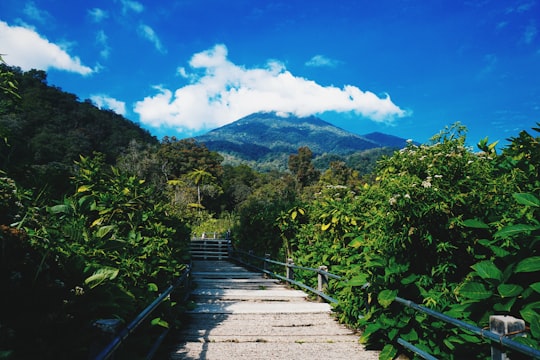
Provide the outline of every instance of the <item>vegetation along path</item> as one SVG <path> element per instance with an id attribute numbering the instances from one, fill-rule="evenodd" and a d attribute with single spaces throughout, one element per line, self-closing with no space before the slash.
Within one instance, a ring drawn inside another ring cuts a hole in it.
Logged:
<path id="1" fill-rule="evenodd" d="M 310 359 L 378 359 L 378 352 L 365 350 L 358 342 L 358 335 L 337 323 L 331 316 L 331 308 L 328 304 L 308 301 L 307 296 L 304 292 L 287 288 L 276 280 L 264 278 L 261 273 L 255 273 L 226 261 L 195 261 L 193 269 L 193 277 L 196 287 L 192 294 L 197 304 L 196 308 L 189 313 L 189 321 L 185 330 L 178 335 L 180 343 L 171 355 L 171 359 Z"/>

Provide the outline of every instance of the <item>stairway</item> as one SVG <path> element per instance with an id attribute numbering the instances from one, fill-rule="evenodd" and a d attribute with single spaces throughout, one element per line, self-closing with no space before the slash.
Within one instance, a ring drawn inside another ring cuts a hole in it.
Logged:
<path id="1" fill-rule="evenodd" d="M 185 329 L 176 335 L 178 344 L 170 355 L 170 359 L 179 360 L 205 359 L 210 360 L 233 359 L 293 359 L 297 360 L 332 359 L 350 359 L 373 360 L 378 359 L 378 352 L 365 350 L 358 342 L 358 334 L 340 325 L 332 317 L 330 304 L 309 301 L 304 292 L 287 288 L 276 280 L 264 278 L 260 273 L 254 273 L 227 261 L 194 261 L 192 276 L 196 287 L 191 295 L 196 304 L 196 308 L 188 313 L 188 322 Z"/>
<path id="2" fill-rule="evenodd" d="M 210 238 L 203 237 L 199 238 L 192 238 L 190 245 L 190 252 L 193 260 L 223 260 L 228 258 L 229 240 L 220 238 Z"/>

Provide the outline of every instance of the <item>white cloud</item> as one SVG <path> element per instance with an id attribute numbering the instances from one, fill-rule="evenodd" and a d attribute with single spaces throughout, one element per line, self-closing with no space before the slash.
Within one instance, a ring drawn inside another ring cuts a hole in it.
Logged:
<path id="1" fill-rule="evenodd" d="M 120 101 L 114 98 L 104 95 L 98 94 L 100 95 L 92 95 L 90 98 L 96 106 L 102 109 L 109 109 L 120 115 L 125 116 L 126 112 L 126 106 L 125 102 Z"/>
<path id="2" fill-rule="evenodd" d="M 361 90 L 355 86 L 347 85 L 340 89 L 332 86 L 324 87 L 313 81 L 295 76 L 287 70 L 282 63 L 275 61 L 268 62 L 265 67 L 249 69 L 234 64 L 227 59 L 227 48 L 223 45 L 217 45 L 211 49 L 193 55 L 189 64 L 196 74 L 191 75 L 184 69 L 178 72 L 185 77 L 191 79 L 191 83 L 174 91 L 160 87 L 155 87 L 158 93 L 135 103 L 134 111 L 139 114 L 141 122 L 152 127 L 170 127 L 185 131 L 197 131 L 222 126 L 254 112 L 273 111 L 305 116 L 331 111 L 340 112 L 351 112 L 378 122 L 391 122 L 396 118 L 406 116 L 406 112 L 394 104 L 388 95 L 381 98 L 370 92 Z"/>
<path id="3" fill-rule="evenodd" d="M 523 38 L 526 44 L 531 44 L 535 39 L 537 35 L 538 31 L 536 25 L 537 24 L 531 23 L 526 27 L 523 37 Z"/>
<path id="4" fill-rule="evenodd" d="M 44 24 L 51 21 L 51 16 L 47 11 L 39 9 L 35 4 L 34 2 L 27 2 L 24 7 L 23 9 L 23 13 L 30 18 L 42 24 Z"/>
<path id="5" fill-rule="evenodd" d="M 144 24 L 140 24 L 138 30 L 140 35 L 144 38 L 150 41 L 158 51 L 162 53 L 166 53 L 166 49 L 163 46 L 159 38 L 153 29 L 149 26 Z"/>
<path id="6" fill-rule="evenodd" d="M 32 29 L 16 26 L 10 26 L 6 23 L 0 20 L 0 44 L 2 44 L 2 52 L 7 55 L 3 58 L 8 64 L 21 67 L 24 70 L 29 70 L 33 68 L 44 70 L 52 68 L 87 75 L 91 74 L 94 70 L 82 64 L 79 58 L 70 55 L 58 45 L 50 42 Z"/>
<path id="7" fill-rule="evenodd" d="M 120 0 L 120 1 L 122 5 L 122 13 L 126 15 L 128 11 L 132 11 L 136 13 L 140 13 L 144 10 L 144 6 L 140 3 L 136 1 L 128 0 Z"/>
<path id="8" fill-rule="evenodd" d="M 341 62 L 338 60 L 331 59 L 323 55 L 314 55 L 310 60 L 305 63 L 306 66 L 315 67 L 334 67 L 338 66 Z"/>
<path id="9" fill-rule="evenodd" d="M 94 8 L 89 10 L 88 9 L 88 13 L 94 22 L 98 23 L 104 20 L 109 17 L 109 16 L 108 12 L 102 9 L 98 8 Z"/>
<path id="10" fill-rule="evenodd" d="M 108 44 L 108 37 L 103 30 L 100 30 L 96 35 L 96 42 L 100 47 L 101 45 L 102 49 L 100 52 L 100 56 L 105 59 L 109 58 L 111 48 Z"/>

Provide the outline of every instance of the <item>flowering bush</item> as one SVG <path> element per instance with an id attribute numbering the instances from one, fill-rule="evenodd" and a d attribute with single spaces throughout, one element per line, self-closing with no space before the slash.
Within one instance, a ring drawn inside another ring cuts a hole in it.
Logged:
<path id="1" fill-rule="evenodd" d="M 370 345 L 384 347 L 381 357 L 390 359 L 398 353 L 397 339 L 401 337 L 436 356 L 482 358 L 485 347 L 470 345 L 481 341 L 466 335 L 460 335 L 441 322 L 413 312 L 393 302 L 396 295 L 441 311 L 486 326 L 488 311 L 478 311 L 479 302 L 493 296 L 492 313 L 497 310 L 523 317 L 528 321 L 537 319 L 538 311 L 530 307 L 537 299 L 538 283 L 520 283 L 523 292 L 511 292 L 506 285 L 498 289 L 496 283 L 481 271 L 484 261 L 510 262 L 497 268 L 501 274 L 510 275 L 526 251 L 536 256 L 538 215 L 532 195 L 514 196 L 525 188 L 538 192 L 537 178 L 532 173 L 538 169 L 538 142 L 522 133 L 501 156 L 496 154 L 494 145 L 488 145 L 487 140 L 480 143 L 481 153 L 466 147 L 465 128 L 457 124 L 434 136 L 430 144 L 417 146 L 411 142 L 403 149 L 379 162 L 373 183 L 337 192 L 335 187 L 319 193 L 318 197 L 304 205 L 308 218 L 289 242 L 296 244 L 295 262 L 308 266 L 328 265 L 331 271 L 343 274 L 349 281 L 344 284 L 336 284 L 332 290 L 340 302 L 337 308 L 341 321 L 364 329 L 361 340 Z M 517 244 L 517 240 L 506 227 L 527 218 L 527 228 L 521 227 L 521 234 L 532 237 L 526 246 Z M 479 283 L 478 279 L 488 282 L 483 298 L 474 298 L 473 287 Z M 513 300 L 512 305 L 500 300 L 510 295 L 527 299 L 528 306 L 522 301 Z M 529 213 L 522 209 L 524 196 L 529 200 Z M 501 276 L 498 283 L 514 284 Z M 494 231 L 495 241 L 481 240 L 489 237 Z M 538 271 L 527 266 L 527 271 Z M 539 338 L 536 330 L 532 336 Z"/>

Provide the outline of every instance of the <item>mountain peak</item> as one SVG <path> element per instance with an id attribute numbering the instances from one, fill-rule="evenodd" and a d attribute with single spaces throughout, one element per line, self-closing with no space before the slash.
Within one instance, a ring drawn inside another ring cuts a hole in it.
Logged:
<path id="1" fill-rule="evenodd" d="M 315 157 L 325 154 L 347 155 L 352 153 L 380 147 L 393 147 L 397 148 L 405 146 L 405 140 L 397 137 L 380 133 L 374 133 L 362 136 L 346 131 L 327 122 L 315 116 L 300 117 L 290 114 L 284 114 L 273 112 L 262 112 L 248 115 L 234 122 L 213 130 L 203 135 L 195 137 L 196 141 L 203 143 L 211 150 L 221 153 L 228 160 L 245 161 L 253 163 L 270 162 L 277 164 L 279 168 L 286 168 L 289 155 L 297 152 L 298 148 L 305 146 L 309 147 Z"/>

